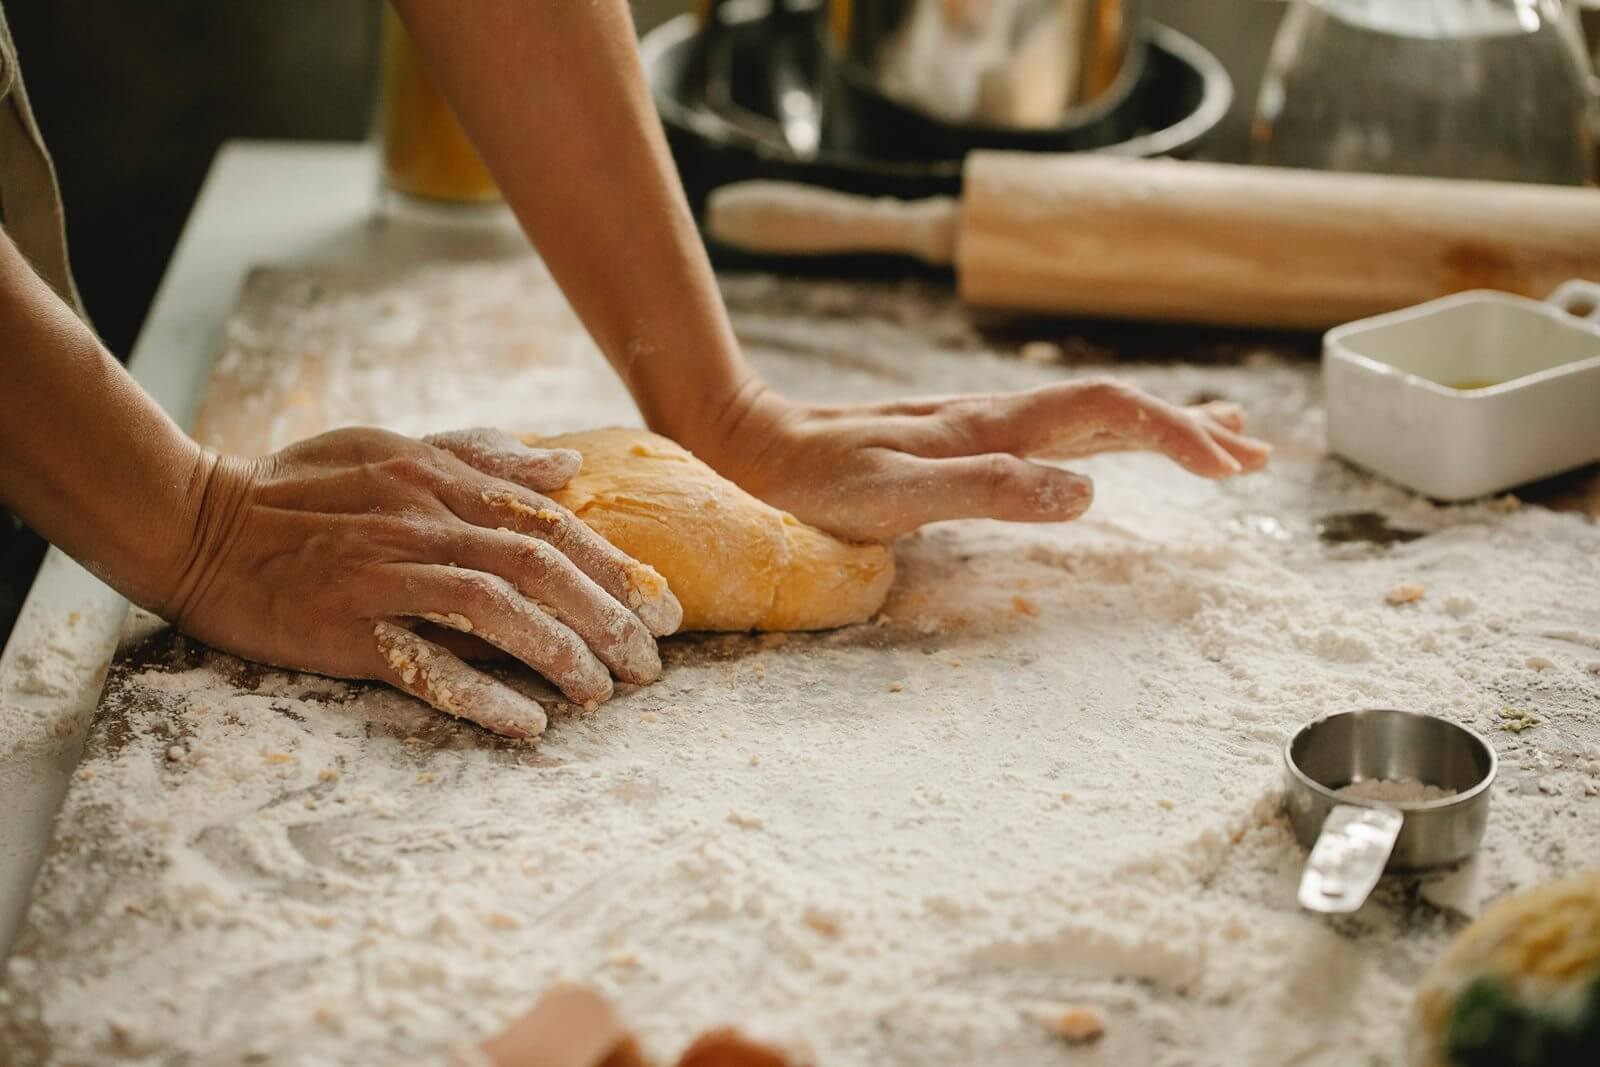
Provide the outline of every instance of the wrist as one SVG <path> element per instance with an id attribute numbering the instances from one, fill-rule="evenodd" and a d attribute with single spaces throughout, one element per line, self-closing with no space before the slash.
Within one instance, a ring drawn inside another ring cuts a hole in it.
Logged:
<path id="1" fill-rule="evenodd" d="M 726 468 L 751 448 L 752 439 L 758 443 L 764 435 L 758 428 L 774 421 L 778 410 L 786 406 L 786 402 L 753 372 L 719 390 L 706 392 L 692 402 L 680 404 L 654 419 L 647 412 L 646 420 L 651 429 L 668 436 L 726 475 Z"/>
<path id="2" fill-rule="evenodd" d="M 155 581 L 148 600 L 134 599 L 175 625 L 187 618 L 215 581 L 250 497 L 255 480 L 256 463 L 197 448 L 191 475 L 183 485 L 176 511 L 165 518 L 173 530 L 172 546 L 151 568 Z"/>

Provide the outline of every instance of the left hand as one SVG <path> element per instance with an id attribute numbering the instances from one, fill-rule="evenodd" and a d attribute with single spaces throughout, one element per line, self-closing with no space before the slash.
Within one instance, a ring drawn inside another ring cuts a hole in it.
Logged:
<path id="1" fill-rule="evenodd" d="M 1242 435 L 1243 415 L 1235 405 L 1222 403 L 1180 407 L 1113 380 L 1093 379 L 1050 385 L 1026 392 L 833 407 L 792 404 L 754 382 L 718 421 L 682 442 L 714 468 L 755 495 L 809 523 L 852 541 L 887 540 L 935 520 L 985 518 L 1027 522 L 1067 521 L 1082 516 L 1093 500 L 1090 479 L 1028 458 L 1070 459 L 1102 452 L 1142 450 L 1162 453 L 1196 475 L 1218 480 L 1261 469 L 1270 457 L 1270 445 Z"/>

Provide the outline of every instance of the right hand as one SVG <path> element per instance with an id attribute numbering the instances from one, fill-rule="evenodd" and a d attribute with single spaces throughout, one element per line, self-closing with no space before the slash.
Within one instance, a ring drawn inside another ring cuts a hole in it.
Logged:
<path id="1" fill-rule="evenodd" d="M 348 678 L 383 680 L 449 713 L 510 737 L 536 737 L 546 724 L 543 708 L 414 630 L 423 621 L 471 635 L 519 659 L 553 683 L 573 703 L 590 707 L 612 696 L 612 676 L 635 685 L 654 681 L 661 669 L 654 637 L 672 632 L 681 621 L 681 607 L 658 575 L 611 546 L 565 509 L 539 494 L 565 485 L 582 462 L 573 450 L 535 450 L 498 431 L 462 431 L 420 441 L 368 428 L 326 433 L 256 461 L 217 459 L 206 480 L 189 557 L 169 580 L 157 610 L 181 629 L 219 649 L 276 666 Z"/>

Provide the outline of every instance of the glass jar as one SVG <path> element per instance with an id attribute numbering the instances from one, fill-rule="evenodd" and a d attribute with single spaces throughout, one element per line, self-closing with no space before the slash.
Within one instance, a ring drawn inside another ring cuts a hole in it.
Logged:
<path id="1" fill-rule="evenodd" d="M 502 199 L 495 182 L 443 97 L 430 78 L 404 25 L 392 9 L 385 5 L 383 15 L 378 132 L 381 146 L 382 178 L 386 191 L 421 202 L 410 206 L 442 208 L 498 205 Z"/>
<path id="2" fill-rule="evenodd" d="M 1579 184 L 1595 180 L 1596 103 L 1576 5 L 1558 0 L 1298 0 L 1288 11 L 1272 50 L 1251 133 L 1255 162 L 1333 170 Z"/>

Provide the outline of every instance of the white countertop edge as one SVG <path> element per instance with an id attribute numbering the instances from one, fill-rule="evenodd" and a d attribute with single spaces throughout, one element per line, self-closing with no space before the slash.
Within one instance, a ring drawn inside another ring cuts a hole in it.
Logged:
<path id="1" fill-rule="evenodd" d="M 357 258 L 367 246 L 376 180 L 372 152 L 364 145 L 234 141 L 220 149 L 179 240 L 128 364 L 133 377 L 182 425 L 189 426 L 220 343 L 220 332 L 249 269 L 259 261 Z M 7 955 L 25 915 L 33 883 L 97 705 L 128 607 L 127 602 L 60 551 L 52 548 L 29 593 L 0 659 L 0 789 L 0 941 L 0 961 Z M 38 655 L 70 660 L 70 682 L 39 686 L 28 665 Z"/>

